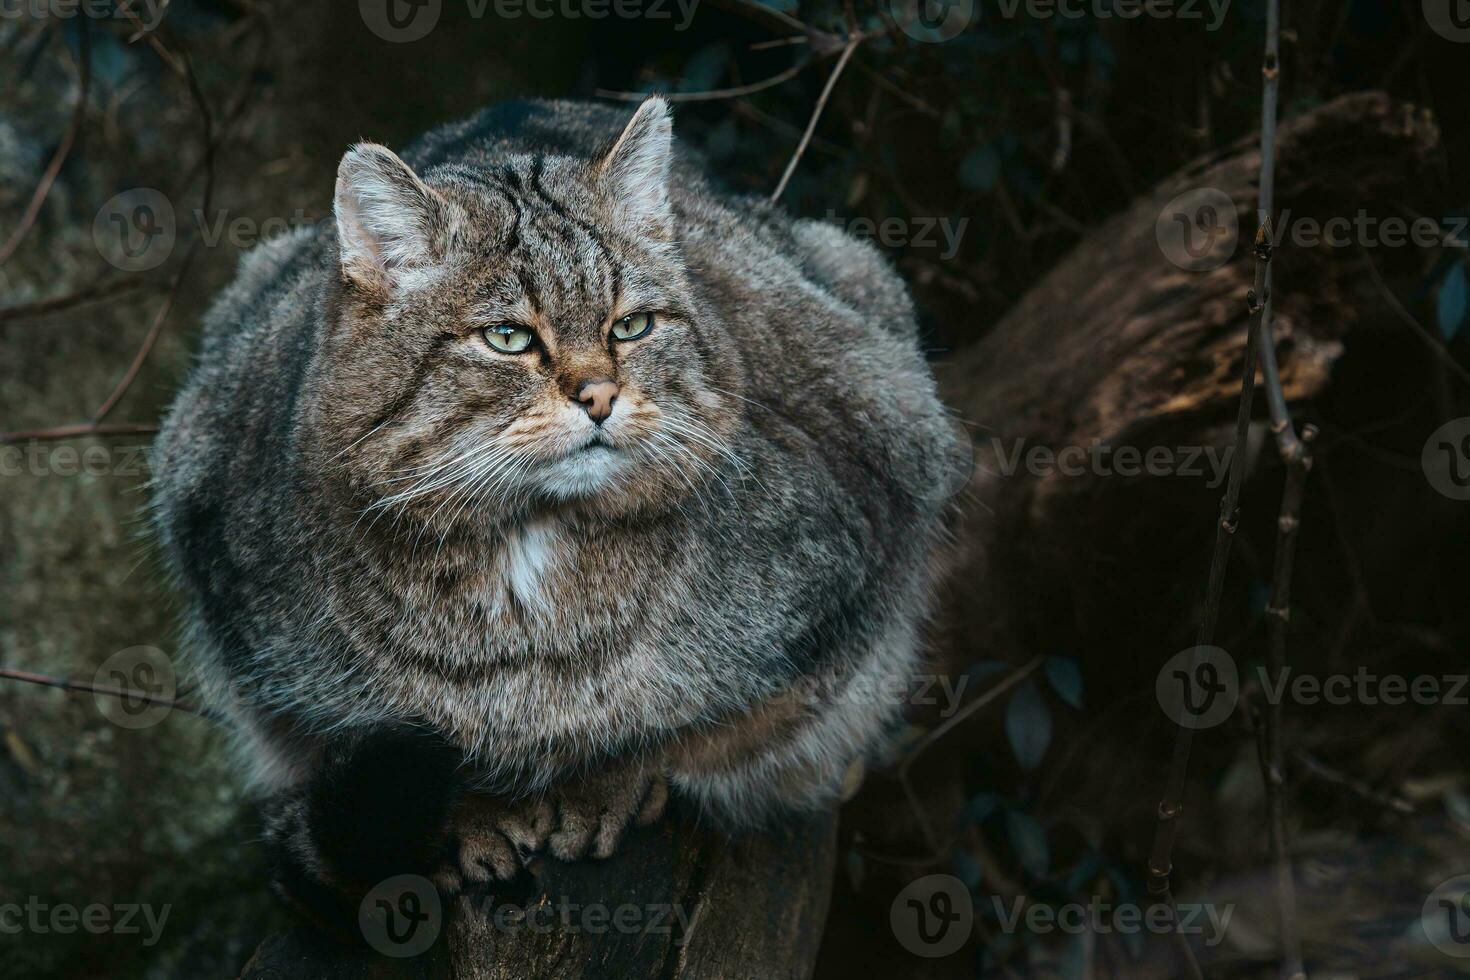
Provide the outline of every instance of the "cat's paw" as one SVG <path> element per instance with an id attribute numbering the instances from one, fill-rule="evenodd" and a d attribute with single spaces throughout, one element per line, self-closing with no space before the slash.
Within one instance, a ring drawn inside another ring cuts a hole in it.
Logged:
<path id="1" fill-rule="evenodd" d="M 482 882 L 510 879 L 520 872 L 527 858 L 542 848 L 553 830 L 556 811 L 551 799 L 543 798 L 510 801 L 497 796 L 471 793 L 461 799 L 451 817 L 454 841 L 452 866 L 440 873 L 439 882 L 442 889 L 455 890 L 463 882 Z"/>
<path id="2" fill-rule="evenodd" d="M 668 798 L 668 785 L 662 773 L 616 771 L 573 781 L 565 785 L 553 794 L 556 811 L 555 826 L 548 838 L 549 852 L 565 862 L 587 857 L 606 858 L 614 853 L 624 833 L 630 825 L 647 826 L 662 817 Z"/>

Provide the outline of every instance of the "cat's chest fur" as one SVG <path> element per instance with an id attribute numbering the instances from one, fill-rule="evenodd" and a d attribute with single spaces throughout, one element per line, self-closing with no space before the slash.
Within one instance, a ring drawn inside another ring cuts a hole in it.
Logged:
<path id="1" fill-rule="evenodd" d="M 505 612 L 511 600 L 534 612 L 545 613 L 555 608 L 568 573 L 572 571 L 579 554 L 576 541 L 562 523 L 549 517 L 530 521 L 507 534 L 484 574 L 478 577 L 474 588 L 481 593 L 479 599 L 489 611 L 498 614 Z"/>

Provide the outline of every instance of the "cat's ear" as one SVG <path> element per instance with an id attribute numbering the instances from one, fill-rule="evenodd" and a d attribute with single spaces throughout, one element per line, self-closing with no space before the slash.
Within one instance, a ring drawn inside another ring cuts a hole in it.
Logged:
<path id="1" fill-rule="evenodd" d="M 611 197 L 628 211 L 630 217 L 651 236 L 666 240 L 672 238 L 673 226 L 668 187 L 672 156 L 672 122 L 668 103 L 654 95 L 642 103 L 619 137 L 596 163 L 597 173 Z"/>
<path id="2" fill-rule="evenodd" d="M 425 184 L 412 169 L 387 147 L 371 143 L 358 143 L 345 154 L 338 168 L 334 206 L 343 275 L 361 285 L 393 288 L 407 271 L 431 267 L 440 261 L 461 217 L 459 209 Z"/>

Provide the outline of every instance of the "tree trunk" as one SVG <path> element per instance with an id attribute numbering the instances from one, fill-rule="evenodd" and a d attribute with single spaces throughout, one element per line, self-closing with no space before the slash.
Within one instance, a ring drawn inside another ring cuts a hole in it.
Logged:
<path id="1" fill-rule="evenodd" d="M 477 893 L 453 900 L 443 916 L 430 915 L 421 928 L 443 929 L 444 935 L 420 956 L 397 958 L 380 955 L 363 944 L 339 945 L 303 928 L 266 940 L 242 973 L 242 980 L 321 980 L 369 978 L 376 980 L 502 980 L 594 978 L 802 978 L 811 975 L 825 922 L 835 857 L 835 815 L 827 814 L 768 833 L 730 838 L 678 812 L 655 827 L 631 832 L 619 853 L 607 861 L 569 864 L 545 860 L 531 880 L 514 882 L 497 894 Z"/>

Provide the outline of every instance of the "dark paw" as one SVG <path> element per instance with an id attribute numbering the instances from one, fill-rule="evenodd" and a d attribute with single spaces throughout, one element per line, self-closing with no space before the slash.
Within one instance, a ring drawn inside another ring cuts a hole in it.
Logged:
<path id="1" fill-rule="evenodd" d="M 418 732 L 393 730 L 373 734 L 331 749 L 313 780 L 268 800 L 264 806 L 265 838 L 271 854 L 273 889 L 292 907 L 323 930 L 340 937 L 356 936 L 358 908 L 366 895 L 381 882 L 396 875 L 415 874 L 431 878 L 441 866 L 449 842 L 448 825 L 450 806 L 458 791 L 459 754 L 438 739 Z"/>

